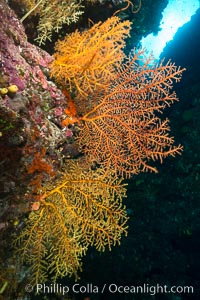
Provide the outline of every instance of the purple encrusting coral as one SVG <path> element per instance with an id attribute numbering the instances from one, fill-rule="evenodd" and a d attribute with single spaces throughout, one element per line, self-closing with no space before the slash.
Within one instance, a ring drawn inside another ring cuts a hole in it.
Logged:
<path id="1" fill-rule="evenodd" d="M 18 88 L 18 94 L 10 101 L 8 96 L 2 97 L 0 105 L 19 113 L 19 109 L 23 107 L 26 108 L 27 118 L 32 120 L 37 125 L 37 129 L 42 132 L 43 125 L 51 122 L 58 125 L 59 140 L 67 136 L 60 130 L 62 118 L 67 117 L 64 115 L 59 115 L 55 112 L 59 111 L 63 112 L 67 105 L 67 100 L 63 94 L 51 80 L 47 77 L 49 72 L 49 65 L 53 58 L 45 51 L 27 41 L 27 37 L 23 26 L 15 14 L 8 6 L 4 0 L 0 0 L 0 25 L 1 29 L 0 34 L 0 55 L 1 59 L 0 70 L 0 88 L 5 88 L 11 85 L 16 85 Z M 49 126 L 49 130 L 51 135 L 52 126 Z M 47 143 L 45 144 L 48 148 L 48 141 L 43 141 Z"/>
<path id="2" fill-rule="evenodd" d="M 0 25 L 1 29 L 0 34 L 0 43 L 1 65 L 1 71 L 8 79 L 8 84 L 14 84 L 18 86 L 19 90 L 23 90 L 26 88 L 31 76 L 33 80 L 41 80 L 40 79 L 41 73 L 37 71 L 42 67 L 47 68 L 52 59 L 50 55 L 44 51 L 28 42 L 23 26 L 17 18 L 14 12 L 7 7 L 3 0 L 0 3 Z M 45 78 L 41 78 L 43 80 Z"/>

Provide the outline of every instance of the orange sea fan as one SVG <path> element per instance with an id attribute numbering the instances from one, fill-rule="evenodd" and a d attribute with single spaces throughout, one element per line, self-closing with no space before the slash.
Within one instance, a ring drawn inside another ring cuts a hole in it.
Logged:
<path id="1" fill-rule="evenodd" d="M 162 162 L 163 158 L 177 154 L 181 152 L 182 146 L 173 146 L 174 140 L 169 134 L 170 129 L 168 120 L 160 120 L 160 114 L 164 108 L 177 100 L 176 93 L 171 91 L 173 86 L 173 81 L 180 81 L 183 70 L 169 62 L 164 66 L 162 62 L 158 65 L 154 63 L 152 57 L 144 58 L 144 51 L 141 50 L 128 60 L 118 71 L 110 85 L 104 92 L 97 95 L 91 95 L 91 102 L 93 102 L 93 107 L 81 118 L 84 124 L 77 139 L 83 151 L 90 161 L 96 161 L 102 165 L 107 169 L 113 169 L 119 174 L 125 177 L 128 177 L 141 171 L 152 171 L 157 172 L 156 168 L 150 165 L 149 161 L 158 159 Z"/>
<path id="2" fill-rule="evenodd" d="M 83 32 L 75 31 L 74 33 L 67 35 L 63 41 L 58 41 L 55 48 L 56 52 L 54 55 L 54 60 L 51 65 L 51 74 L 60 84 L 66 83 L 71 92 L 73 89 L 84 97 L 88 96 L 88 93 L 95 92 L 96 88 L 103 88 L 108 84 L 114 73 L 116 68 L 119 68 L 121 63 L 125 56 L 122 50 L 125 45 L 125 39 L 129 34 L 131 23 L 130 21 L 123 21 L 122 23 L 118 17 L 112 17 L 103 23 L 101 22 L 96 24 L 88 30 Z"/>

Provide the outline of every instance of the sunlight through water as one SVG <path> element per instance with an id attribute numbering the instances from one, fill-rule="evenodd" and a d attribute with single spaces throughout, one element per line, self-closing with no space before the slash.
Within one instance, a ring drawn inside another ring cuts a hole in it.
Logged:
<path id="1" fill-rule="evenodd" d="M 167 6 L 163 12 L 163 17 L 160 23 L 160 30 L 157 35 L 151 34 L 141 40 L 142 47 L 146 49 L 148 53 L 153 52 L 155 59 L 159 59 L 161 53 L 166 45 L 168 41 L 172 40 L 178 29 L 181 27 L 191 19 L 192 15 L 194 15 L 200 6 L 200 0 L 170 0 Z"/>

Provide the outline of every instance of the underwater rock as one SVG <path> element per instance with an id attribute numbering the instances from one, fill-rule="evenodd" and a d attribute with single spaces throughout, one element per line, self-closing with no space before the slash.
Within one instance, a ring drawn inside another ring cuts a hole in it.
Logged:
<path id="1" fill-rule="evenodd" d="M 29 43 L 26 36 L 23 25 L 18 19 L 14 12 L 10 9 L 4 0 L 0 0 L 0 25 L 1 29 L 0 34 L 0 41 L 1 69 L 1 77 L 7 76 L 8 80 L 7 85 L 16 85 L 20 91 L 25 90 L 31 76 L 33 80 L 37 81 L 42 75 L 41 67 L 48 68 L 49 63 L 52 59 L 50 55 L 36 46 Z M 45 78 L 43 75 L 43 80 Z"/>
<path id="2" fill-rule="evenodd" d="M 53 110 L 56 108 L 62 112 L 66 107 L 67 103 L 66 98 L 61 91 L 48 77 L 49 71 L 49 64 L 52 60 L 52 56 L 37 46 L 29 43 L 23 25 L 5 0 L 0 0 L 0 55 L 1 59 L 0 66 L 0 146 L 1 150 L 0 161 L 0 170 L 2 176 L 0 180 L 0 192 L 4 190 L 4 182 L 10 182 L 11 177 L 14 184 L 14 192 L 10 189 L 7 196 L 1 208 L 3 214 L 12 203 L 19 205 L 18 200 L 28 202 L 26 197 L 27 191 L 33 189 L 30 185 L 30 176 L 27 175 L 27 168 L 33 160 L 36 153 L 41 153 L 45 149 L 43 159 L 48 161 L 50 166 L 53 165 L 53 159 L 59 161 L 55 149 L 59 143 L 61 145 L 65 143 L 66 138 L 59 123 L 62 119 L 62 115 L 56 115 Z M 32 177 L 37 176 L 33 173 Z M 44 174 L 44 177 L 48 175 Z"/>

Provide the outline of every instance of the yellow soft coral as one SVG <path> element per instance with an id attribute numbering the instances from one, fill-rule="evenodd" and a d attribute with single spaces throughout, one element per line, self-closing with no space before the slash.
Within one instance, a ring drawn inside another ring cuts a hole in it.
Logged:
<path id="1" fill-rule="evenodd" d="M 21 259 L 30 265 L 30 272 L 33 283 L 42 283 L 52 275 L 52 280 L 68 275 L 77 275 L 77 271 L 81 268 L 81 259 L 90 245 L 95 246 L 99 251 L 103 251 L 107 245 L 110 250 L 112 245 L 119 244 L 122 233 L 127 233 L 127 219 L 125 207 L 122 204 L 122 199 L 125 195 L 125 190 L 124 186 L 118 178 L 109 171 L 106 172 L 101 168 L 93 170 L 84 163 L 75 163 L 69 160 L 67 170 L 60 178 L 44 188 L 40 198 L 40 207 L 36 210 L 31 212 L 27 221 L 26 226 L 15 241 L 18 245 L 17 249 Z"/>
<path id="2" fill-rule="evenodd" d="M 13 1 L 23 6 L 27 12 L 21 20 L 23 21 L 30 15 L 39 15 L 39 22 L 37 30 L 38 30 L 38 36 L 36 39 L 40 45 L 45 43 L 47 39 L 51 41 L 52 32 L 58 32 L 62 28 L 63 24 L 70 24 L 77 21 L 79 17 L 83 12 L 83 7 L 80 3 L 80 1 L 72 0 L 65 1 L 53 0 L 50 1 L 46 0 L 37 0 L 39 1 L 31 0 L 15 0 Z"/>

